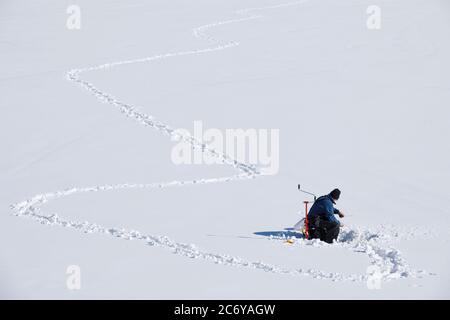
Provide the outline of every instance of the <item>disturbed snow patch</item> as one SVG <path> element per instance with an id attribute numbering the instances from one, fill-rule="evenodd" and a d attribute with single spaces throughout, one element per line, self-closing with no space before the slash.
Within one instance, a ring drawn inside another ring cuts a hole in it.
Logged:
<path id="1" fill-rule="evenodd" d="M 417 228 L 401 231 L 393 226 L 383 226 L 373 229 L 357 227 L 346 227 L 342 229 L 337 242 L 330 244 L 321 241 L 317 239 L 309 240 L 290 236 L 270 237 L 271 240 L 292 240 L 294 246 L 331 247 L 343 248 L 353 252 L 366 254 L 370 260 L 370 265 L 375 267 L 381 280 L 386 281 L 395 279 L 411 277 L 416 278 L 433 274 L 426 271 L 412 269 L 407 263 L 399 250 L 392 246 L 395 241 L 402 240 L 409 240 L 415 237 L 422 236 L 429 236 L 430 232 Z M 363 278 L 367 279 L 367 276 Z"/>

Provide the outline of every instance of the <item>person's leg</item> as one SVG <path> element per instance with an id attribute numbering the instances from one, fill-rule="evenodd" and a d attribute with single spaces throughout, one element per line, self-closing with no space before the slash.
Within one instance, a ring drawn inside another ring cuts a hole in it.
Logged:
<path id="1" fill-rule="evenodd" d="M 314 217 L 316 218 L 312 218 L 309 222 L 309 238 L 307 239 L 319 239 L 321 238 L 319 226 L 320 222 L 320 218 L 318 217 Z"/>
<path id="2" fill-rule="evenodd" d="M 327 241 L 328 239 L 330 244 L 331 242 L 332 244 L 333 240 L 337 240 L 340 230 L 340 225 L 335 223 L 332 228 L 328 230 L 328 236 Z"/>
<path id="3" fill-rule="evenodd" d="M 326 242 L 329 243 L 333 243 L 333 240 L 337 240 L 338 234 L 339 236 L 340 227 L 338 223 L 326 221 L 321 221 L 321 228 L 323 231 L 323 233 L 321 237 L 321 240 Z"/>

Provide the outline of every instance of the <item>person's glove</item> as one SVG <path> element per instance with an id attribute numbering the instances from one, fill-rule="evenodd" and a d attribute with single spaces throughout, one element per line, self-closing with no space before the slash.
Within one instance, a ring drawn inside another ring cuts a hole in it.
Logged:
<path id="1" fill-rule="evenodd" d="M 340 218 L 344 218 L 345 217 L 344 213 L 340 211 L 338 214 L 338 215 Z"/>

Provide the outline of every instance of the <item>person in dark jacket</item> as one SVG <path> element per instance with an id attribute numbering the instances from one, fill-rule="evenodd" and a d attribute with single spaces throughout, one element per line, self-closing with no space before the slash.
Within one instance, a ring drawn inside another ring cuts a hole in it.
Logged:
<path id="1" fill-rule="evenodd" d="M 335 216 L 336 215 L 343 219 L 344 214 L 333 206 L 339 198 L 341 193 L 339 189 L 334 189 L 330 194 L 320 197 L 315 201 L 308 214 L 309 230 L 309 239 L 319 239 L 328 243 L 333 243 L 333 240 L 337 240 L 340 230 L 341 224 Z"/>

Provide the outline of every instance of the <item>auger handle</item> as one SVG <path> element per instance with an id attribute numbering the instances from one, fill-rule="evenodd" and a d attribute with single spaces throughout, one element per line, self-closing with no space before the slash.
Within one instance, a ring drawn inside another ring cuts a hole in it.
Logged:
<path id="1" fill-rule="evenodd" d="M 318 200 L 317 199 L 317 196 L 314 194 L 308 191 L 304 190 L 301 189 L 301 185 L 299 183 L 298 186 L 298 190 L 303 193 L 310 195 L 314 197 L 314 201 Z"/>

